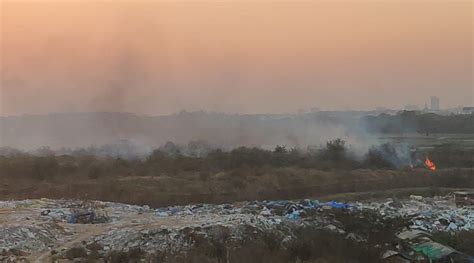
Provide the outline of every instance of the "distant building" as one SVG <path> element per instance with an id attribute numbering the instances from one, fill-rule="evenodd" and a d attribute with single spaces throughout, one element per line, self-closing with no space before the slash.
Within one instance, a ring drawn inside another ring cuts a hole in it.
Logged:
<path id="1" fill-rule="evenodd" d="M 470 114 L 474 113 L 474 107 L 472 106 L 468 106 L 470 107 L 463 107 L 462 109 L 462 113 L 466 114 Z"/>
<path id="2" fill-rule="evenodd" d="M 433 110 L 440 110 L 440 101 L 439 97 L 433 96 L 431 96 L 430 109 Z"/>

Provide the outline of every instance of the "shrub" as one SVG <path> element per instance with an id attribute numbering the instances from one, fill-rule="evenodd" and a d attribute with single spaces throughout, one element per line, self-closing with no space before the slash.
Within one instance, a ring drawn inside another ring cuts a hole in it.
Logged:
<path id="1" fill-rule="evenodd" d="M 376 168 L 395 168 L 400 162 L 399 158 L 395 149 L 391 144 L 387 143 L 378 146 L 372 146 L 368 151 L 365 157 L 364 163 L 367 167 Z"/>
<path id="2" fill-rule="evenodd" d="M 326 148 L 322 150 L 322 155 L 323 159 L 333 161 L 343 161 L 346 157 L 347 150 L 345 145 L 345 141 L 341 139 L 337 139 L 326 142 Z"/>

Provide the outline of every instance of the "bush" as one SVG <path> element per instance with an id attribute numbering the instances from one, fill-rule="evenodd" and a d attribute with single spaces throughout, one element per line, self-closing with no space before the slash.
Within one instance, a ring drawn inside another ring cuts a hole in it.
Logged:
<path id="1" fill-rule="evenodd" d="M 398 169 L 406 167 L 413 161 L 418 161 L 421 168 L 425 156 L 429 156 L 439 168 L 456 167 L 474 167 L 474 149 L 454 144 L 445 144 L 437 146 L 426 152 L 413 152 L 407 153 L 407 149 L 399 149 L 388 143 L 371 147 L 361 161 L 351 152 L 344 140 L 336 139 L 327 142 L 323 149 L 308 148 L 306 152 L 294 149 L 289 150 L 284 146 L 279 145 L 272 151 L 254 147 L 240 147 L 230 151 L 214 150 L 205 156 L 193 157 L 179 154 L 176 145 L 169 143 L 164 147 L 168 152 L 158 149 L 154 151 L 144 159 L 134 159 L 116 158 L 92 155 L 80 150 L 81 154 L 55 156 L 50 154 L 38 156 L 9 149 L 4 150 L 5 155 L 0 155 L 0 173 L 6 177 L 31 178 L 42 180 L 52 178 L 58 174 L 62 176 L 81 176 L 91 179 L 96 179 L 106 176 L 139 175 L 143 176 L 170 175 L 175 175 L 183 173 L 198 175 L 201 180 L 206 180 L 210 174 L 215 174 L 219 172 L 241 170 L 239 178 L 250 171 L 260 171 L 259 175 L 266 169 L 291 167 L 307 169 L 330 170 L 347 170 L 360 168 L 389 169 Z M 436 179 L 443 185 L 445 180 L 453 182 L 452 177 Z M 466 181 L 466 178 L 458 178 L 459 182 Z"/>
<path id="2" fill-rule="evenodd" d="M 364 162 L 365 166 L 372 168 L 396 168 L 397 164 L 400 164 L 400 160 L 394 147 L 390 143 L 386 143 L 379 146 L 373 146 L 369 149 L 367 154 L 366 154 Z"/>
<path id="3" fill-rule="evenodd" d="M 324 160 L 334 161 L 336 162 L 345 160 L 347 151 L 345 144 L 345 141 L 341 139 L 337 139 L 329 141 L 326 143 L 326 147 L 322 152 L 322 156 Z"/>

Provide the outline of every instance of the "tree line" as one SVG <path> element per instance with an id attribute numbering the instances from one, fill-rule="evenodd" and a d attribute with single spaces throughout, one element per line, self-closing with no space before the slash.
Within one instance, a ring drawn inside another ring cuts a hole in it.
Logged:
<path id="1" fill-rule="evenodd" d="M 395 115 L 381 114 L 377 116 L 367 116 L 362 119 L 362 123 L 369 132 L 393 134 L 406 133 L 412 133 L 429 134 L 433 133 L 470 134 L 474 134 L 474 114 L 440 115 L 433 113 L 423 113 L 415 111 L 402 111 Z"/>
<path id="2" fill-rule="evenodd" d="M 229 171 L 242 168 L 270 168 L 293 167 L 307 169 L 333 170 L 372 169 L 403 169 L 412 166 L 422 167 L 425 156 L 429 156 L 440 168 L 455 167 L 473 167 L 474 149 L 463 148 L 455 145 L 441 145 L 425 152 L 410 151 L 407 153 L 399 150 L 393 144 L 387 143 L 371 147 L 363 156 L 356 155 L 343 139 L 335 139 L 327 142 L 323 147 L 309 148 L 305 151 L 294 148 L 289 149 L 281 144 L 270 150 L 254 147 L 241 147 L 226 151 L 219 149 L 214 149 L 202 155 L 186 155 L 181 153 L 179 147 L 172 143 L 168 143 L 142 159 L 130 159 L 91 155 L 85 151 L 80 151 L 74 154 L 56 154 L 44 150 L 41 155 L 6 149 L 0 149 L 0 175 L 24 178 L 35 178 L 41 180 L 58 176 L 86 176 L 92 179 L 97 179 L 104 176 L 155 176 L 166 175 L 171 176 L 186 173 L 197 173 L 203 177 L 221 171 Z"/>

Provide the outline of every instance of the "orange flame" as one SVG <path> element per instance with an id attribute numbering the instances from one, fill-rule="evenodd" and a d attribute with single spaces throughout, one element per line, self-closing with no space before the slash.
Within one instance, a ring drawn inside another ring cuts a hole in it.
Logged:
<path id="1" fill-rule="evenodd" d="M 427 157 L 426 156 L 425 164 L 427 168 L 433 171 L 437 170 L 436 169 L 436 166 L 433 161 L 432 161 Z"/>

